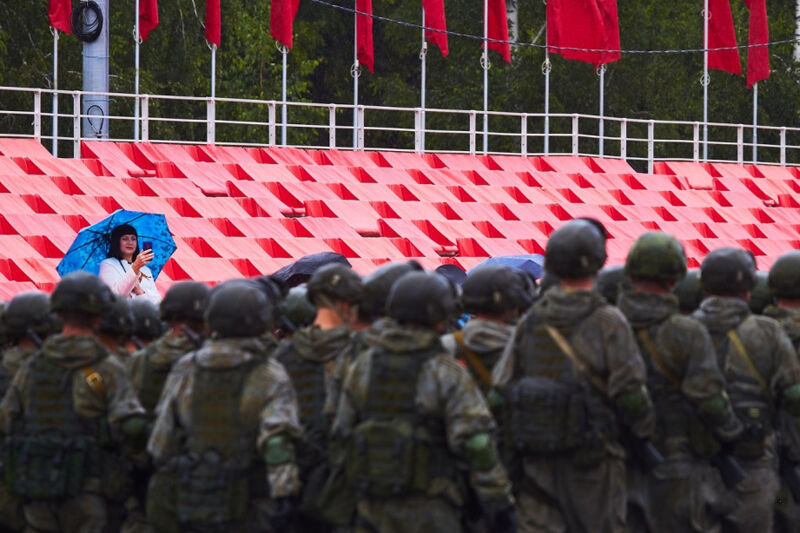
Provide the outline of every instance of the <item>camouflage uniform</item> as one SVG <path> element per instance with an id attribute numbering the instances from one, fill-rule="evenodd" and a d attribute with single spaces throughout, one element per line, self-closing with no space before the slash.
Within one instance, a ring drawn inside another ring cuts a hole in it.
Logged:
<path id="1" fill-rule="evenodd" d="M 196 349 L 195 344 L 184 334 L 177 334 L 173 331 L 169 331 L 143 349 L 134 354 L 131 375 L 134 389 L 142 405 L 150 415 L 154 415 L 155 408 L 161 395 L 164 384 L 173 365 L 183 356 Z"/>
<path id="2" fill-rule="evenodd" d="M 485 395 L 491 387 L 491 380 L 487 383 L 474 368 L 465 353 L 465 347 L 478 357 L 486 370 L 490 373 L 500 358 L 505 347 L 514 334 L 514 325 L 492 320 L 488 320 L 480 318 L 471 318 L 461 331 L 463 346 L 456 341 L 453 334 L 448 334 L 442 337 L 442 343 L 445 349 L 459 361 L 464 361 L 472 376 L 479 385 Z"/>
<path id="3" fill-rule="evenodd" d="M 45 341 L 40 356 L 63 370 L 64 375 L 70 376 L 72 393 L 72 404 L 70 408 L 81 420 L 97 419 L 115 427 L 134 416 L 144 413 L 133 391 L 125 369 L 108 356 L 108 352 L 92 336 L 67 336 L 57 335 Z M 30 528 L 37 531 L 61 531 L 102 532 L 106 526 L 106 502 L 104 495 L 108 495 L 108 489 L 97 474 L 87 474 L 78 495 L 57 503 L 32 501 L 24 507 L 25 518 Z M 18 435 L 18 425 L 26 419 L 26 413 L 40 401 L 31 396 L 31 379 L 36 374 L 33 364 L 21 367 L 0 407 L 0 427 L 6 435 Z M 91 385 L 90 380 L 96 382 L 98 376 L 103 388 Z M 87 370 L 94 373 L 95 378 L 90 378 Z"/>
<path id="4" fill-rule="evenodd" d="M 533 349 L 535 324 L 544 324 L 560 329 L 573 329 L 566 338 L 596 380 L 602 380 L 605 390 L 599 392 L 594 388 L 586 392 L 599 416 L 593 418 L 606 422 L 601 431 L 611 430 L 616 423 L 616 416 L 603 406 L 610 400 L 619 404 L 622 399 L 637 395 L 643 402 L 632 422 L 632 430 L 639 437 L 647 437 L 652 432 L 654 419 L 645 388 L 646 370 L 629 325 L 621 313 L 606 303 L 602 296 L 592 291 L 566 291 L 558 287 L 548 290 L 518 324 L 514 338 L 493 370 L 493 383 L 500 391 L 506 393 L 518 378 L 538 375 L 537 365 L 543 364 Z M 541 456 L 523 456 L 524 479 L 517 487 L 517 510 L 520 531 L 594 531 L 615 532 L 624 530 L 626 485 L 624 459 L 625 453 L 620 443 L 610 436 L 602 438 L 600 455 L 590 467 L 577 466 L 569 455 Z M 561 378 L 584 380 L 570 363 Z"/>
<path id="5" fill-rule="evenodd" d="M 778 321 L 783 329 L 789 337 L 793 344 L 797 353 L 800 354 L 800 309 L 796 308 L 790 309 L 773 305 L 768 307 L 763 311 L 763 315 Z"/>
<path id="6" fill-rule="evenodd" d="M 8 382 L 4 388 L 0 390 L 0 394 L 4 395 L 11 380 L 17 372 L 38 350 L 36 347 L 23 347 L 16 345 L 3 351 L 2 360 L 2 364 L 4 371 L 8 377 Z"/>

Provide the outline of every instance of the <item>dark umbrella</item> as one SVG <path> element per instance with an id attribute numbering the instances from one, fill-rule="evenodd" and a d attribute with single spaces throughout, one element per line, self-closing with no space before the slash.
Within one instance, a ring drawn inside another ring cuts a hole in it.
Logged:
<path id="1" fill-rule="evenodd" d="M 537 254 L 525 254 L 518 255 L 491 257 L 487 259 L 469 271 L 480 268 L 487 265 L 495 265 L 504 266 L 524 271 L 536 278 L 541 278 L 543 271 L 544 256 Z"/>
<path id="2" fill-rule="evenodd" d="M 276 271 L 271 277 L 285 284 L 289 287 L 294 287 L 308 280 L 316 270 L 325 265 L 332 263 L 338 263 L 350 266 L 349 262 L 343 255 L 333 252 L 321 252 L 302 257 L 296 261 Z"/>

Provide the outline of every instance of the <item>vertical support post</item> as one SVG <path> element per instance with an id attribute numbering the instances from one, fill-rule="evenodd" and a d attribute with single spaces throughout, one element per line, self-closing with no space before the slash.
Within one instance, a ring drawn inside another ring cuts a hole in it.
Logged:
<path id="1" fill-rule="evenodd" d="M 599 115 L 598 138 L 599 156 L 604 157 L 604 80 L 606 67 L 605 63 L 598 68 L 599 74 Z"/>
<path id="2" fill-rule="evenodd" d="M 53 35 L 53 85 L 52 106 L 52 153 L 54 157 L 58 157 L 58 70 L 58 49 L 59 33 L 57 29 L 51 27 L 51 31 Z"/>
<path id="3" fill-rule="evenodd" d="M 758 89 L 759 84 L 755 83 L 753 87 L 753 135 L 752 158 L 753 164 L 756 164 L 758 159 L 757 152 L 758 154 Z"/>
<path id="4" fill-rule="evenodd" d="M 744 150 L 744 127 L 741 123 L 737 127 L 737 164 L 743 164 Z"/>
<path id="5" fill-rule="evenodd" d="M 786 162 L 786 127 L 780 127 L 780 157 L 779 161 L 782 166 L 785 166 Z"/>
<path id="6" fill-rule="evenodd" d="M 693 125 L 693 141 L 692 145 L 693 149 L 693 161 L 697 162 L 700 158 L 700 125 L 697 121 Z"/>
<path id="7" fill-rule="evenodd" d="M 421 109 L 415 109 L 414 114 L 415 131 L 414 142 L 415 148 L 415 152 L 420 153 L 424 152 L 423 140 L 424 130 L 423 122 L 424 118 L 423 117 L 424 111 Z"/>
<path id="8" fill-rule="evenodd" d="M 215 99 L 216 93 L 216 52 L 217 48 L 216 44 L 211 44 L 211 96 L 212 100 Z"/>
<path id="9" fill-rule="evenodd" d="M 474 155 L 476 151 L 476 111 L 470 111 L 469 116 L 469 153 Z"/>
<path id="10" fill-rule="evenodd" d="M 329 149 L 336 149 L 336 105 L 329 105 Z"/>
<path id="11" fill-rule="evenodd" d="M 281 145 L 286 147 L 287 139 L 287 61 L 288 49 L 284 46 L 281 47 L 282 59 L 282 96 L 281 139 Z M 274 140 L 270 140 L 270 144 L 274 144 Z M 270 122 L 273 123 L 272 119 Z"/>
<path id="12" fill-rule="evenodd" d="M 37 141 L 41 141 L 41 90 L 34 91 L 34 108 L 33 123 L 34 137 Z"/>
<path id="13" fill-rule="evenodd" d="M 82 137 L 86 138 L 103 139 L 108 139 L 110 118 L 109 105 L 109 57 L 110 25 L 106 22 L 110 20 L 110 0 L 96 0 L 100 15 L 106 23 L 103 23 L 99 34 L 96 40 L 83 43 L 82 62 L 83 69 L 82 78 L 83 93 L 82 104 Z M 96 23 L 94 11 L 86 11 L 89 24 Z"/>
<path id="14" fill-rule="evenodd" d="M 620 158 L 626 161 L 627 157 L 627 119 L 622 119 L 620 123 Z"/>
<path id="15" fill-rule="evenodd" d="M 703 75 L 701 82 L 703 86 L 703 160 L 708 161 L 708 88 L 710 80 L 708 64 L 709 20 L 709 0 L 704 0 L 703 18 L 704 20 L 704 32 Z"/>
<path id="16" fill-rule="evenodd" d="M 207 117 L 206 121 L 207 131 L 206 140 L 207 144 L 212 145 L 215 143 L 215 101 L 212 97 L 211 99 L 207 100 Z"/>
<path id="17" fill-rule="evenodd" d="M 549 106 L 550 84 L 550 73 L 552 66 L 549 56 L 549 49 L 547 46 L 549 42 L 549 38 L 547 28 L 547 21 L 545 21 L 545 60 L 542 66 L 542 70 L 545 76 L 544 118 L 544 134 L 543 151 L 545 155 L 549 155 L 549 133 L 550 125 Z"/>
<path id="18" fill-rule="evenodd" d="M 269 145 L 274 146 L 276 143 L 276 106 L 275 102 L 268 102 L 268 141 Z"/>
<path id="19" fill-rule="evenodd" d="M 81 128 L 81 93 L 75 90 L 73 93 L 73 158 L 80 158 Z"/>
<path id="20" fill-rule="evenodd" d="M 521 143 L 520 150 L 522 156 L 527 156 L 528 152 L 528 114 L 523 114 L 521 117 Z"/>
<path id="21" fill-rule="evenodd" d="M 353 54 L 354 62 L 351 71 L 353 78 L 353 92 L 354 96 L 353 119 L 353 148 L 358 150 L 359 144 L 359 137 L 362 133 L 359 127 L 359 83 L 360 67 L 358 57 L 358 26 L 357 22 L 358 14 L 354 11 L 354 41 Z"/>
<path id="22" fill-rule="evenodd" d="M 579 116 L 576 114 L 572 114 L 572 155 L 579 155 Z"/>
<path id="23" fill-rule="evenodd" d="M 134 31 L 135 51 L 134 94 L 135 92 L 134 111 L 134 141 L 138 142 L 140 138 L 140 102 L 139 98 L 140 82 L 140 26 L 139 22 L 140 14 L 140 0 L 135 0 L 135 20 Z"/>
<path id="24" fill-rule="evenodd" d="M 483 152 L 485 156 L 488 152 L 489 136 L 488 127 L 489 129 L 488 103 L 488 74 L 490 66 L 488 51 L 488 0 L 484 0 L 483 4 L 483 16 L 484 36 L 482 62 L 483 72 Z"/>
<path id="25" fill-rule="evenodd" d="M 149 95 L 141 95 L 141 138 L 142 142 L 149 142 Z"/>
<path id="26" fill-rule="evenodd" d="M 654 136 L 655 122 L 651 119 L 648 123 L 648 138 L 647 151 L 648 173 L 651 174 L 653 173 L 654 161 Z"/>
<path id="27" fill-rule="evenodd" d="M 426 106 L 426 86 L 427 66 L 426 62 L 427 50 L 427 43 L 425 35 L 425 28 L 426 20 L 424 6 L 422 9 L 422 26 L 421 37 L 422 41 L 420 54 L 421 68 L 421 96 L 420 101 L 421 111 L 418 122 L 415 117 L 417 131 L 419 132 L 419 142 L 415 139 L 415 150 L 420 153 L 425 152 L 425 136 L 426 118 L 425 114 Z"/>
<path id="28" fill-rule="evenodd" d="M 357 131 L 358 135 L 357 141 L 358 141 L 355 148 L 359 150 L 364 150 L 365 146 L 365 110 L 364 106 L 357 106 L 357 118 L 359 127 Z"/>

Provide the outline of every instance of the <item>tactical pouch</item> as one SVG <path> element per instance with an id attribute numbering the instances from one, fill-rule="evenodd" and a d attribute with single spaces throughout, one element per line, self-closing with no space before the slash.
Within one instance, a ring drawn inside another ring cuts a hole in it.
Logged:
<path id="1" fill-rule="evenodd" d="M 745 410 L 744 414 L 739 415 L 744 425 L 744 430 L 740 438 L 733 447 L 732 454 L 735 457 L 744 460 L 755 460 L 763 457 L 766 450 L 766 440 L 767 432 L 765 428 L 767 423 L 765 410 L 753 407 Z"/>
<path id="2" fill-rule="evenodd" d="M 177 489 L 177 509 L 178 519 L 181 524 L 218 525 L 240 520 L 245 518 L 249 498 L 248 477 L 245 469 L 233 467 L 223 456 L 214 450 L 208 450 L 200 454 L 189 454 L 178 457 L 174 464 L 179 481 Z"/>
<path id="3" fill-rule="evenodd" d="M 552 454 L 572 451 L 581 447 L 587 438 L 587 422 L 585 401 L 581 393 L 568 385 L 548 378 L 526 377 L 519 380 L 511 390 L 509 396 L 509 413 L 511 432 L 514 447 L 524 454 Z"/>
<path id="4" fill-rule="evenodd" d="M 4 471 L 6 485 L 13 494 L 36 501 L 62 499 L 74 496 L 79 493 L 83 485 L 89 447 L 88 439 L 78 437 L 68 438 L 58 433 L 44 433 L 31 436 L 13 436 L 6 438 L 4 448 Z"/>
<path id="5" fill-rule="evenodd" d="M 688 429 L 689 445 L 692 451 L 698 458 L 709 459 L 717 455 L 721 450 L 721 446 L 719 442 L 712 432 L 699 416 L 691 416 L 688 421 Z"/>

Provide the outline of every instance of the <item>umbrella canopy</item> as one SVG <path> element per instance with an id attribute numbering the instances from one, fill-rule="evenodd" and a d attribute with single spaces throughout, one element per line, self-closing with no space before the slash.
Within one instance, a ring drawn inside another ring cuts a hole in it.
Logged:
<path id="1" fill-rule="evenodd" d="M 333 263 L 340 263 L 350 266 L 350 264 L 344 256 L 338 253 L 332 252 L 322 252 L 308 255 L 307 255 L 273 273 L 271 277 L 278 280 L 290 287 L 298 285 L 308 280 L 315 271 L 326 264 Z"/>
<path id="2" fill-rule="evenodd" d="M 148 266 L 155 280 L 176 247 L 165 218 L 163 214 L 147 213 L 123 210 L 117 210 L 104 220 L 80 230 L 75 240 L 57 267 L 57 271 L 62 277 L 71 272 L 79 270 L 84 270 L 95 274 L 99 274 L 99 264 L 108 257 L 111 233 L 114 228 L 122 224 L 129 224 L 137 230 L 140 250 L 143 241 L 152 241 L 154 257 L 152 262 Z"/>
<path id="3" fill-rule="evenodd" d="M 524 254 L 522 255 L 517 255 L 490 257 L 469 271 L 470 272 L 483 266 L 492 265 L 504 266 L 524 271 L 530 274 L 537 279 L 541 277 L 543 273 L 544 256 L 537 254 Z"/>

